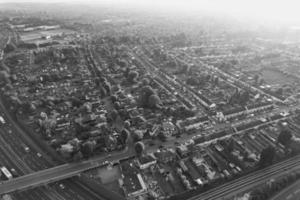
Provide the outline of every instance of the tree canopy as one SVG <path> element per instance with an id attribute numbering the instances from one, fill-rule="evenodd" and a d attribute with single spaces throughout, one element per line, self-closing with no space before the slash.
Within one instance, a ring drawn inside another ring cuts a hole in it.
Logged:
<path id="1" fill-rule="evenodd" d="M 279 135 L 277 139 L 278 142 L 285 146 L 289 144 L 290 144 L 292 137 L 292 135 L 290 131 L 286 130 L 282 130 Z"/>

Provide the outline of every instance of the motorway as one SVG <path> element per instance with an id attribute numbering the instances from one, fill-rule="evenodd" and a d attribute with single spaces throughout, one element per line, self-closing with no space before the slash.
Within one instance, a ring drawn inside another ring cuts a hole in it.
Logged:
<path id="1" fill-rule="evenodd" d="M 272 198 L 269 200 L 299 200 L 300 198 L 300 181 L 297 181 L 290 186 L 282 191 L 278 194 L 276 195 Z"/>

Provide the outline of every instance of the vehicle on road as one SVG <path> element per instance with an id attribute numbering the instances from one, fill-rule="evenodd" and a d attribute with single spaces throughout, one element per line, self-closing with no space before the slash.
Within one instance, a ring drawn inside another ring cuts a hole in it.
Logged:
<path id="1" fill-rule="evenodd" d="M 6 123 L 3 117 L 1 116 L 0 115 L 0 120 L 1 124 L 5 124 Z"/>
<path id="2" fill-rule="evenodd" d="M 59 186 L 61 189 L 65 189 L 65 188 L 64 184 L 59 184 Z"/>
<path id="3" fill-rule="evenodd" d="M 10 168 L 12 169 L 10 170 L 13 176 L 15 177 L 19 176 L 19 175 L 15 169 L 14 168 Z"/>
<path id="4" fill-rule="evenodd" d="M 4 166 L 3 165 L 0 169 L 1 171 L 8 180 L 11 180 L 13 177 L 9 170 Z"/>
<path id="5" fill-rule="evenodd" d="M 30 152 L 30 148 L 26 145 L 25 144 L 21 144 L 21 145 L 26 153 L 29 153 Z"/>

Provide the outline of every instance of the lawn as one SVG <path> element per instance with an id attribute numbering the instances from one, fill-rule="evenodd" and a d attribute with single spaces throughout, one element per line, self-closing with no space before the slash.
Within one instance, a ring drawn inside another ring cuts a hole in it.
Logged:
<path id="1" fill-rule="evenodd" d="M 279 72 L 273 71 L 274 70 L 265 69 L 263 70 L 262 71 L 262 76 L 264 80 L 265 80 L 267 84 L 273 85 L 277 84 L 281 85 L 288 84 L 293 84 L 293 79 L 290 78 Z"/>
<path id="2" fill-rule="evenodd" d="M 93 173 L 93 174 L 96 178 L 100 178 L 102 183 L 104 184 L 108 184 L 118 180 L 120 177 L 121 179 L 121 174 L 120 170 L 118 166 L 115 166 L 111 168 L 109 167 L 102 167 L 98 169 L 96 169 Z"/>

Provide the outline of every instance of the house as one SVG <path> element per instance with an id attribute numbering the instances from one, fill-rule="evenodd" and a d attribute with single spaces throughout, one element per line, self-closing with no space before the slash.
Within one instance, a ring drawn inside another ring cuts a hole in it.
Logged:
<path id="1" fill-rule="evenodd" d="M 119 184 L 121 188 L 123 188 L 125 195 L 126 193 L 127 199 L 134 199 L 139 196 L 146 193 L 147 192 L 147 188 L 145 183 L 141 175 L 137 169 L 132 162 L 126 161 L 123 163 L 121 163 L 122 179 L 119 179 Z"/>
<path id="2" fill-rule="evenodd" d="M 138 162 L 140 169 L 145 169 L 157 163 L 157 160 L 151 155 L 147 155 L 140 157 L 138 160 Z"/>
<path id="3" fill-rule="evenodd" d="M 174 160 L 176 157 L 175 151 L 173 149 L 170 149 L 166 150 L 161 150 L 163 151 L 158 150 L 158 151 L 154 153 L 155 156 L 159 162 L 166 163 L 174 161 Z"/>
<path id="4" fill-rule="evenodd" d="M 182 157 L 186 157 L 188 155 L 189 151 L 186 145 L 182 145 L 182 144 L 176 147 L 176 152 Z"/>
<path id="5" fill-rule="evenodd" d="M 173 123 L 169 120 L 168 120 L 166 121 L 165 121 L 162 123 L 161 130 L 166 137 L 168 137 L 174 134 L 176 130 L 176 128 Z"/>
<path id="6" fill-rule="evenodd" d="M 124 186 L 126 190 L 127 194 L 127 195 L 129 198 L 130 199 L 134 199 L 134 198 L 143 194 L 147 192 L 147 188 L 145 183 L 140 173 L 135 175 L 128 177 L 130 176 L 128 176 L 123 179 Z"/>

